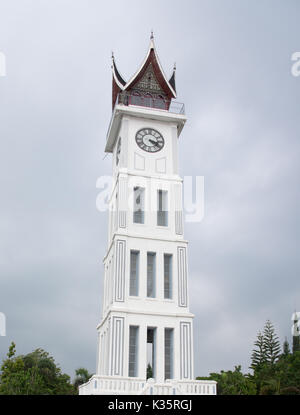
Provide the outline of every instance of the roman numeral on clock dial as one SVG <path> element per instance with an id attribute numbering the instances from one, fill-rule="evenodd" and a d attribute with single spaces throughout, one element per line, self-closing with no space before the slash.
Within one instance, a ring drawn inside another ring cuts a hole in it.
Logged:
<path id="1" fill-rule="evenodd" d="M 136 133 L 136 137 L 135 137 L 137 145 L 143 150 L 148 152 L 153 153 L 160 151 L 164 146 L 164 139 L 162 135 L 156 130 L 151 128 L 142 128 Z"/>

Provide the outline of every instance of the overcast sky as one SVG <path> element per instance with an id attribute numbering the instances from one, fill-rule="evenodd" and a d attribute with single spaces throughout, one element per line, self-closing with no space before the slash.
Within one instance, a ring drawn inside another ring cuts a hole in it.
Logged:
<path id="1" fill-rule="evenodd" d="M 170 76 L 176 60 L 178 101 L 185 103 L 188 120 L 180 138 L 180 175 L 205 176 L 205 217 L 201 223 L 185 224 L 185 236 L 189 241 L 190 308 L 194 315 L 195 375 L 207 376 L 210 372 L 233 369 L 239 363 L 247 373 L 253 341 L 268 318 L 273 322 L 281 341 L 291 336 L 291 315 L 294 310 L 300 311 L 299 207 L 300 105 L 300 78 L 291 74 L 291 55 L 300 49 L 300 3 L 296 0 L 209 0 L 165 1 L 35 0 L 0 0 L 0 51 L 6 55 L 7 76 L 0 79 L 0 309 L 7 316 L 7 337 L 0 337 L 0 359 L 4 358 L 11 340 L 16 341 L 17 353 L 28 353 L 39 347 L 46 349 L 71 377 L 80 365 L 95 373 L 97 339 L 96 329 L 100 316 L 102 285 L 102 261 L 107 245 L 107 214 L 96 211 L 97 177 L 111 174 L 111 155 L 103 160 L 106 134 L 111 115 L 111 50 L 115 53 L 117 65 L 123 77 L 128 80 L 139 67 L 148 49 L 150 33 L 153 28 L 157 51 L 166 74 Z"/>

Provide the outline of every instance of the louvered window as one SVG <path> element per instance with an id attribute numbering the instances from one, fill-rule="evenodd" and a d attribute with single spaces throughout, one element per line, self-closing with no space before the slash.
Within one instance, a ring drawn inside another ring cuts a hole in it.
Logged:
<path id="1" fill-rule="evenodd" d="M 167 197 L 167 191 L 162 190 L 158 190 L 157 200 L 158 204 L 157 209 L 157 225 L 160 226 L 168 226 L 168 213 L 167 202 L 168 204 Z"/>
<path id="2" fill-rule="evenodd" d="M 132 377 L 137 377 L 137 373 L 138 367 L 137 369 L 138 353 L 138 327 L 136 326 L 130 326 L 129 331 L 129 376 Z"/>
<path id="3" fill-rule="evenodd" d="M 165 330 L 165 379 L 172 379 L 173 377 L 173 329 L 167 328 Z"/>
<path id="4" fill-rule="evenodd" d="M 147 297 L 155 297 L 155 274 L 156 274 L 155 270 L 156 264 L 156 254 L 154 253 L 149 253 L 148 251 L 147 256 Z"/>
<path id="5" fill-rule="evenodd" d="M 171 299 L 172 297 L 172 255 L 168 254 L 164 254 L 164 298 L 167 299 Z"/>
<path id="6" fill-rule="evenodd" d="M 139 272 L 139 252 L 137 251 L 131 251 L 130 254 L 130 296 L 138 296 L 138 292 Z"/>
<path id="7" fill-rule="evenodd" d="M 144 195 L 145 189 L 141 187 L 134 187 L 134 196 L 133 194 L 134 199 L 134 203 L 133 222 L 135 223 L 139 223 L 143 224 L 144 222 Z"/>

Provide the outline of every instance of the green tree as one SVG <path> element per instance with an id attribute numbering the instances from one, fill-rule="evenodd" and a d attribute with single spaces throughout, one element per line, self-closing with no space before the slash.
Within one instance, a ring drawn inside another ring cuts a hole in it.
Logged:
<path id="1" fill-rule="evenodd" d="M 256 348 L 253 350 L 251 358 L 251 364 L 250 368 L 254 370 L 253 380 L 256 384 L 258 394 L 279 394 L 281 386 L 280 375 L 280 369 L 277 364 L 281 357 L 281 349 L 278 337 L 272 324 L 268 319 L 264 325 L 263 335 L 260 331 L 254 344 Z M 285 352 L 287 352 L 287 345 L 285 345 Z"/>
<path id="2" fill-rule="evenodd" d="M 285 338 L 285 340 L 283 344 L 283 354 L 284 356 L 288 356 L 291 352 L 290 353 L 290 348 L 289 344 L 287 340 L 287 338 Z"/>
<path id="3" fill-rule="evenodd" d="M 61 373 L 61 369 L 55 364 L 54 360 L 48 353 L 41 349 L 38 349 L 24 356 L 16 356 L 15 344 L 12 342 L 7 355 L 7 359 L 4 360 L 1 367 L 0 384 L 0 394 L 13 395 L 21 394 L 24 395 L 36 395 L 75 394 L 74 386 L 70 383 L 70 378 L 68 375 Z"/>
<path id="4" fill-rule="evenodd" d="M 257 339 L 254 344 L 257 347 L 252 351 L 251 360 L 251 364 L 250 368 L 256 371 L 262 369 L 266 364 L 272 365 L 278 360 L 281 353 L 281 349 L 280 344 L 278 337 L 275 332 L 274 328 L 271 322 L 268 319 L 265 324 L 263 334 L 260 331 L 257 336 Z"/>
<path id="5" fill-rule="evenodd" d="M 268 319 L 267 321 L 264 328 L 263 338 L 263 342 L 265 357 L 265 362 L 271 365 L 272 365 L 278 360 L 281 353 L 281 349 L 280 344 L 278 337 L 275 332 L 275 330 L 272 324 Z"/>
<path id="6" fill-rule="evenodd" d="M 255 371 L 261 367 L 265 363 L 266 357 L 264 345 L 264 338 L 260 331 L 257 336 L 257 340 L 254 343 L 254 344 L 256 348 L 252 351 L 251 360 L 251 364 L 250 368 L 254 370 Z"/>
<path id="7" fill-rule="evenodd" d="M 25 370 L 25 364 L 22 356 L 16 356 L 16 347 L 14 342 L 12 342 L 9 348 L 7 355 L 7 359 L 4 360 L 1 366 L 0 385 L 0 394 L 5 395 L 21 395 L 26 394 L 26 395 L 35 393 L 41 386 L 41 378 L 36 369 L 32 368 L 29 370 Z"/>
<path id="8" fill-rule="evenodd" d="M 78 368 L 75 372 L 76 376 L 73 384 L 76 390 L 78 390 L 78 387 L 83 384 L 87 382 L 93 375 L 89 373 L 87 369 L 83 368 Z"/>
<path id="9" fill-rule="evenodd" d="M 149 362 L 148 364 L 147 369 L 147 379 L 152 378 L 153 376 L 153 371 L 151 366 Z"/>
<path id="10" fill-rule="evenodd" d="M 209 377 L 197 377 L 196 380 L 213 380 L 217 381 L 217 395 L 256 395 L 256 387 L 255 383 L 251 380 L 251 376 L 248 374 L 244 375 L 241 371 L 241 366 L 235 366 L 234 371 L 222 371 L 219 373 L 211 373 Z"/>
<path id="11" fill-rule="evenodd" d="M 46 394 L 57 395 L 74 394 L 74 388 L 70 381 L 70 377 L 67 375 L 62 373 L 60 367 L 56 365 L 55 361 L 49 354 L 49 353 L 40 348 L 22 357 L 25 364 L 25 370 L 35 369 L 38 372 L 42 379 L 42 385 L 40 389 L 38 394 Z"/>
<path id="12" fill-rule="evenodd" d="M 211 373 L 209 377 L 196 377 L 200 380 L 214 380 L 218 382 L 217 386 L 218 394 L 227 395 L 231 394 L 234 395 L 254 394 L 265 395 L 300 395 L 300 351 L 294 351 L 291 353 L 288 341 L 284 340 L 282 353 L 279 342 L 278 337 L 271 322 L 268 319 L 264 327 L 263 333 L 259 332 L 252 351 L 250 368 L 253 369 L 253 375 L 248 374 L 244 375 L 241 371 L 241 366 L 236 366 L 234 371 L 222 371 L 219 373 Z"/>
<path id="13" fill-rule="evenodd" d="M 300 392 L 300 352 L 296 352 L 288 355 L 283 354 L 276 364 L 276 376 L 280 382 L 280 394 L 298 394 L 296 390 L 297 388 Z"/>

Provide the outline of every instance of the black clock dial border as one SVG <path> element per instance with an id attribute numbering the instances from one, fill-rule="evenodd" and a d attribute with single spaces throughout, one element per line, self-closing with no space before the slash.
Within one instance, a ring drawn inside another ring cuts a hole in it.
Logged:
<path id="1" fill-rule="evenodd" d="M 135 138 L 137 144 L 141 149 L 150 153 L 155 153 L 161 150 L 164 146 L 164 139 L 162 135 L 156 130 L 152 128 L 147 127 L 141 129 L 137 131 Z M 157 140 L 153 146 L 148 146 L 143 142 L 143 138 L 145 135 L 149 135 L 153 136 L 154 139 Z"/>

